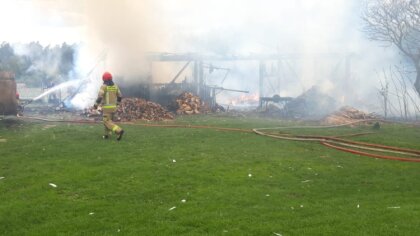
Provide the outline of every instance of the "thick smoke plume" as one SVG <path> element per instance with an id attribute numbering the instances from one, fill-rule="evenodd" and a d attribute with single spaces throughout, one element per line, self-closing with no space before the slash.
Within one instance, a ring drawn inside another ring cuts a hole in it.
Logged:
<path id="1" fill-rule="evenodd" d="M 106 67 L 117 74 L 130 77 L 144 73 L 147 69 L 144 58 L 145 52 L 161 50 L 160 46 L 164 44 L 165 40 L 163 24 L 159 20 L 159 14 L 156 10 L 155 4 L 151 1 L 109 1 L 91 0 L 85 2 L 85 7 L 83 12 L 86 22 L 87 48 L 95 52 L 102 50 L 107 50 Z"/>
<path id="2" fill-rule="evenodd" d="M 165 25 L 162 20 L 161 8 L 158 1 L 144 0 L 140 1 L 130 0 L 91 0 L 87 1 L 77 0 L 73 1 L 61 0 L 57 1 L 45 0 L 36 0 L 33 5 L 42 14 L 45 21 L 53 21 L 62 28 L 71 27 L 79 29 L 79 43 L 83 45 L 79 54 L 80 62 L 78 66 L 81 71 L 89 71 L 93 65 L 97 64 L 98 56 L 105 51 L 107 56 L 104 62 L 101 66 L 107 70 L 111 70 L 116 74 L 123 76 L 130 76 L 142 74 L 145 70 L 144 65 L 144 57 L 145 52 L 158 51 L 166 50 L 162 46 L 166 44 L 166 32 Z"/>
<path id="3" fill-rule="evenodd" d="M 164 25 L 160 19 L 159 8 L 154 1 L 112 0 L 67 1 L 63 0 L 57 1 L 38 0 L 35 5 L 39 7 L 40 11 L 49 13 L 51 19 L 56 13 L 61 15 L 65 25 L 78 25 L 83 28 L 80 45 L 76 57 L 76 70 L 83 85 L 79 92 L 71 102 L 74 107 L 83 108 L 92 104 L 101 82 L 101 76 L 104 71 L 110 71 L 118 82 L 130 82 L 129 80 L 138 82 L 149 74 L 150 65 L 145 58 L 146 52 L 161 51 L 166 39 Z"/>
<path id="4" fill-rule="evenodd" d="M 38 0 L 36 5 L 49 21 L 57 22 L 63 27 L 71 27 L 79 29 L 83 44 L 78 54 L 77 67 L 81 74 L 85 75 L 96 65 L 94 72 L 89 75 L 98 79 L 104 70 L 110 70 L 121 79 L 137 81 L 151 73 L 155 81 L 168 82 L 183 65 L 172 63 L 159 63 L 147 64 L 143 57 L 145 52 L 160 52 L 191 53 L 226 55 L 248 55 L 266 53 L 288 54 L 293 53 L 301 55 L 301 59 L 274 66 L 268 65 L 267 71 L 277 71 L 283 76 L 278 91 L 268 91 L 262 96 L 270 96 L 275 93 L 285 96 L 296 96 L 316 85 L 343 104 L 373 109 L 378 108 L 378 89 L 380 85 L 377 73 L 393 64 L 400 64 L 398 52 L 390 48 L 384 49 L 374 42 L 369 42 L 361 30 L 360 10 L 361 0 L 215 0 L 211 1 L 199 0 L 104 0 L 75 1 L 61 0 L 57 1 L 45 0 Z M 229 67 L 231 71 L 224 85 L 230 88 L 248 90 L 253 94 L 259 93 L 258 84 L 258 62 L 217 62 L 216 66 Z M 349 71 L 345 71 L 345 56 L 332 56 L 324 60 L 313 55 L 319 53 L 334 53 L 344 55 L 351 55 L 351 67 Z M 212 82 L 217 81 L 216 74 L 205 73 L 205 78 Z M 191 77 L 191 70 L 186 70 L 182 77 Z M 98 58 L 105 51 L 107 57 Z M 347 80 L 343 80 L 346 72 Z M 221 98 L 226 93 L 220 93 Z"/>

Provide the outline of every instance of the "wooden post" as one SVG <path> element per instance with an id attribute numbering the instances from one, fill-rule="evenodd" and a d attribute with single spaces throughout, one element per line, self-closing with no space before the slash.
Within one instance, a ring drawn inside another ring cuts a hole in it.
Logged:
<path id="1" fill-rule="evenodd" d="M 259 100 L 260 108 L 262 108 L 262 101 L 261 99 L 264 95 L 264 86 L 265 68 L 265 63 L 264 61 L 260 61 L 259 64 Z"/>
<path id="2" fill-rule="evenodd" d="M 16 88 L 16 83 L 14 79 L 14 74 L 9 72 L 4 72 L 0 71 L 0 116 L 9 115 L 16 115 L 17 113 L 17 109 Z"/>
<path id="3" fill-rule="evenodd" d="M 195 82 L 193 82 L 196 88 L 196 92 L 198 95 L 199 91 L 199 74 L 198 63 L 199 65 L 198 61 L 194 61 L 194 65 L 193 80 Z"/>
<path id="4" fill-rule="evenodd" d="M 204 76 L 203 61 L 200 61 L 199 64 L 199 82 L 198 87 L 199 89 L 198 96 L 200 96 L 200 97 L 204 96 L 205 91 L 204 90 Z"/>

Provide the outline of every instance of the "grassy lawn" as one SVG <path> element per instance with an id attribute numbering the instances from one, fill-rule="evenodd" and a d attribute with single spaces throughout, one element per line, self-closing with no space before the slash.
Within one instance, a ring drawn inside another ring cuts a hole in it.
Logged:
<path id="1" fill-rule="evenodd" d="M 30 122 L 3 120 L 0 124 L 0 235 L 277 235 L 417 235 L 420 228 L 420 164 L 377 159 L 359 156 L 333 150 L 316 143 L 279 140 L 248 133 L 201 129 L 147 127 L 136 125 L 123 125 L 127 134 L 121 142 L 101 139 L 103 129 L 102 125 Z M 420 128 L 393 124 L 383 124 L 380 130 L 374 131 L 370 127 L 338 128 L 325 130 L 293 129 L 293 133 L 335 135 L 371 131 L 376 133 L 351 139 L 409 148 L 420 149 Z M 302 123 L 270 120 L 205 116 L 179 118 L 174 124 L 206 125 L 249 129 L 253 128 L 302 125 Z"/>

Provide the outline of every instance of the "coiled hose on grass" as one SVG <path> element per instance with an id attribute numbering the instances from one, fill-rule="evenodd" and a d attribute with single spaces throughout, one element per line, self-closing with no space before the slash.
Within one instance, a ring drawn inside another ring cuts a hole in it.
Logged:
<path id="1" fill-rule="evenodd" d="M 381 120 L 362 120 L 344 124 L 332 126 L 311 126 L 289 127 L 263 128 L 253 130 L 253 132 L 260 135 L 280 139 L 298 141 L 312 141 L 318 142 L 327 147 L 346 152 L 358 155 L 376 158 L 400 161 L 411 162 L 420 162 L 420 150 L 409 149 L 384 145 L 362 142 L 346 140 L 341 138 L 325 136 L 313 136 L 282 134 L 284 135 L 276 134 L 272 134 L 262 131 L 265 130 L 281 129 L 314 128 L 319 129 L 345 126 L 368 121 L 383 121 Z M 397 154 L 410 157 L 403 157 L 381 154 L 383 153 L 390 153 Z M 372 151 L 378 153 L 366 152 L 368 151 Z M 360 149 L 367 150 L 367 151 L 360 151 Z M 358 135 L 359 134 L 354 134 L 351 136 Z"/>

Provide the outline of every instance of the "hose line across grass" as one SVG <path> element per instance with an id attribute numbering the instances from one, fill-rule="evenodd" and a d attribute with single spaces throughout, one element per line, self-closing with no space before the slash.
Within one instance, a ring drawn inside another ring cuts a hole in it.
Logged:
<path id="1" fill-rule="evenodd" d="M 420 150 L 417 150 L 404 148 L 375 144 L 364 142 L 352 141 L 330 136 L 311 136 L 285 134 L 281 135 L 277 134 L 271 134 L 262 130 L 285 129 L 294 129 L 313 128 L 318 129 L 340 127 L 368 121 L 383 121 L 381 120 L 362 120 L 349 123 L 330 126 L 309 126 L 287 127 L 265 128 L 253 129 L 254 133 L 264 136 L 280 139 L 298 141 L 313 141 L 318 142 L 327 147 L 346 152 L 358 155 L 376 158 L 400 161 L 413 162 L 420 162 Z M 381 154 L 383 153 L 392 153 L 401 155 L 410 156 L 410 158 L 406 157 L 392 156 Z M 364 151 L 360 151 L 359 149 L 372 151 L 378 153 L 372 153 Z M 361 133 L 359 134 L 352 134 L 351 136 L 361 135 L 366 133 Z"/>
<path id="2" fill-rule="evenodd" d="M 213 129 L 217 130 L 237 132 L 254 133 L 263 136 L 279 139 L 295 141 L 318 142 L 327 147 L 353 154 L 375 158 L 409 162 L 420 162 L 420 150 L 409 149 L 384 145 L 363 142 L 353 141 L 331 136 L 298 135 L 285 134 L 281 135 L 264 132 L 265 130 L 282 129 L 304 129 L 308 128 L 313 129 L 320 129 L 342 127 L 358 123 L 375 121 L 390 122 L 382 120 L 373 119 L 369 120 L 364 120 L 352 122 L 344 124 L 328 126 L 305 126 L 285 127 L 263 128 L 255 128 L 251 130 L 247 129 L 230 128 L 210 126 L 188 125 L 151 124 L 137 124 L 131 123 L 131 124 L 148 127 L 175 128 Z M 22 119 L 26 119 L 37 120 L 47 122 L 78 123 L 83 124 L 93 124 L 100 123 L 92 120 L 56 120 L 33 116 L 29 117 L 19 117 Z M 339 137 L 348 137 L 369 134 L 371 133 L 358 133 L 354 134 L 346 135 Z M 410 156 L 408 157 L 390 156 L 382 153 L 392 153 L 406 156 Z M 360 149 L 364 150 L 366 151 L 361 151 Z M 366 150 L 370 151 L 372 152 L 367 152 Z"/>

